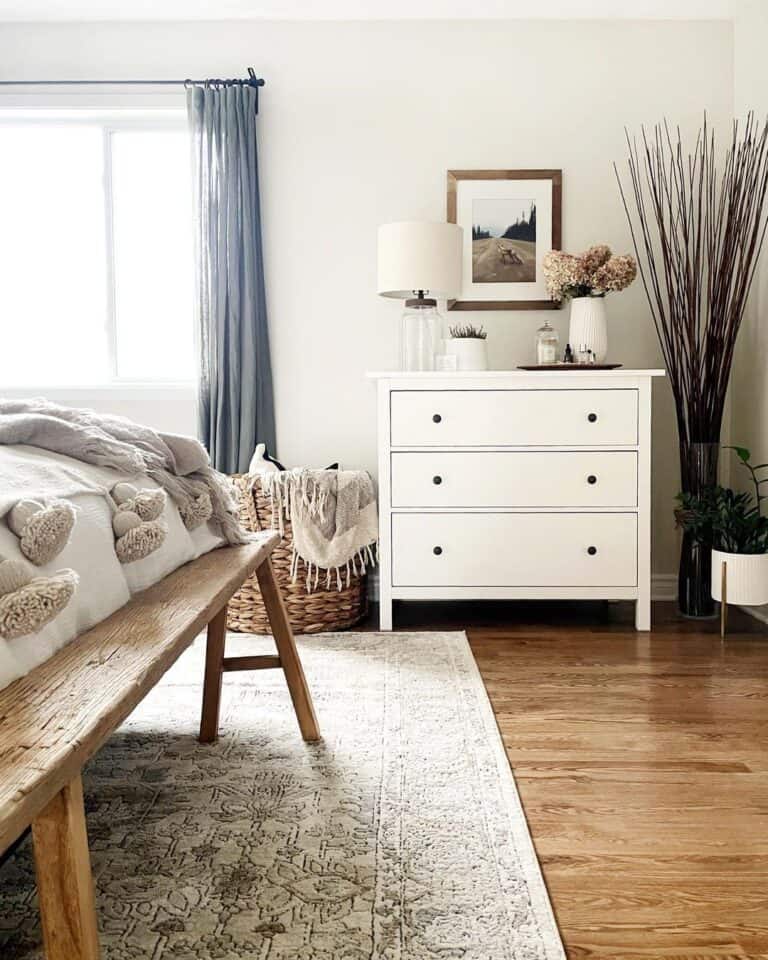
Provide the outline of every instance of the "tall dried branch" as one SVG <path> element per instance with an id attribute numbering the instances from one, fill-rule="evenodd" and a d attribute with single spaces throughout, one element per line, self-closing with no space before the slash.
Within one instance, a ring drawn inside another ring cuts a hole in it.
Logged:
<path id="1" fill-rule="evenodd" d="M 641 127 L 640 142 L 626 134 L 628 183 L 626 191 L 617 165 L 614 166 L 637 257 L 640 274 L 662 350 L 676 404 L 684 489 L 690 489 L 686 472 L 691 444 L 719 442 L 727 389 L 733 362 L 735 346 L 768 225 L 768 119 L 760 126 L 751 112 L 742 127 L 734 121 L 730 139 L 719 164 L 715 134 L 705 117 L 692 150 L 686 152 L 679 127 L 673 133 L 666 121 L 649 131 Z"/>

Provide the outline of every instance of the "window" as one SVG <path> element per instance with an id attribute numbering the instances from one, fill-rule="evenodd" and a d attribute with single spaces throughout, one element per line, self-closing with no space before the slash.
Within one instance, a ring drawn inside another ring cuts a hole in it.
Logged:
<path id="1" fill-rule="evenodd" d="M 86 385 L 118 381 L 191 380 L 194 372 L 192 222 L 189 142 L 183 115 L 155 119 L 136 117 L 99 119 L 69 113 L 53 119 L 3 120 L 0 128 L 0 386 Z"/>

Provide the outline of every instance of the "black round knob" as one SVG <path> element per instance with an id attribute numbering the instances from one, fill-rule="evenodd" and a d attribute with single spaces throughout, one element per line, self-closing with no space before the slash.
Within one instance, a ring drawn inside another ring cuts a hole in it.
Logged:
<path id="1" fill-rule="evenodd" d="M 433 478 L 433 483 L 436 485 L 440 485 L 442 482 L 442 477 L 436 474 Z"/>
<path id="2" fill-rule="evenodd" d="M 433 415 L 432 419 L 434 423 L 440 423 L 442 419 L 441 415 L 437 413 Z"/>
<path id="3" fill-rule="evenodd" d="M 598 418 L 596 413 L 589 413 L 588 418 L 587 418 L 590 423 L 592 423 L 596 422 Z"/>
<path id="4" fill-rule="evenodd" d="M 594 475 L 588 475 L 587 480 L 588 484 L 592 485 L 596 484 L 598 478 Z"/>
<path id="5" fill-rule="evenodd" d="M 442 554 L 443 551 L 441 546 L 435 546 L 433 549 L 433 553 L 438 556 Z"/>
<path id="6" fill-rule="evenodd" d="M 598 549 L 594 546 L 589 546 L 587 550 L 588 554 L 592 556 L 596 555 Z"/>

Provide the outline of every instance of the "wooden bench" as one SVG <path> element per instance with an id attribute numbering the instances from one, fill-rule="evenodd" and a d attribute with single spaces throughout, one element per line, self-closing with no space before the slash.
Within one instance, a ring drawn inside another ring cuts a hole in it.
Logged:
<path id="1" fill-rule="evenodd" d="M 320 737 L 310 696 L 269 557 L 280 536 L 269 531 L 248 546 L 220 548 L 184 566 L 133 599 L 126 606 L 57 652 L 54 656 L 0 692 L 0 855 L 15 842 L 31 823 L 39 905 L 47 960 L 97 960 L 100 952 L 83 801 L 81 769 L 206 626 L 208 630 L 200 740 L 206 742 L 217 738 L 222 674 L 231 669 L 283 668 L 303 737 L 311 741 Z M 225 658 L 226 603 L 252 572 L 256 571 L 278 650 L 277 656 Z"/>

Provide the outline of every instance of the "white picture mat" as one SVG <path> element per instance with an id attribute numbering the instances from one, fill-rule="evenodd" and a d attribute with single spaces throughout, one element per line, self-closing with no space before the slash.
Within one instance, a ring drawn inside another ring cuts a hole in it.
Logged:
<path id="1" fill-rule="evenodd" d="M 541 262 L 552 246 L 552 227 L 553 185 L 552 180 L 459 180 L 457 184 L 457 223 L 463 227 L 462 280 L 461 300 L 548 300 Z M 536 202 L 536 281 L 513 283 L 472 283 L 472 229 L 473 219 L 472 202 L 479 199 L 517 199 Z"/>

